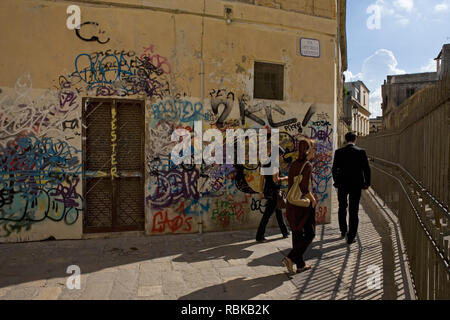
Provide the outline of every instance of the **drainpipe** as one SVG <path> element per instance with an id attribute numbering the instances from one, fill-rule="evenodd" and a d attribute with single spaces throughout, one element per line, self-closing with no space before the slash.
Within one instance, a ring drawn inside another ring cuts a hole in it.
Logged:
<path id="1" fill-rule="evenodd" d="M 203 106 L 204 104 L 204 68 L 203 51 L 201 55 L 200 66 L 200 78 L 201 96 L 201 102 Z M 200 214 L 199 231 L 200 234 L 204 233 L 203 232 L 203 214 Z M 203 38 L 203 33 L 202 36 Z"/>
<path id="2" fill-rule="evenodd" d="M 204 67 L 203 52 L 203 48 L 204 28 L 204 22 L 206 6 L 206 0 L 204 0 L 203 7 L 202 25 L 201 42 L 201 46 L 200 67 L 200 77 L 201 97 L 201 104 L 204 105 Z M 199 230 L 199 234 L 203 234 L 203 214 L 200 214 Z"/>
<path id="3" fill-rule="evenodd" d="M 337 36 L 335 48 L 336 48 L 335 55 L 337 59 L 337 75 L 336 79 L 337 83 L 336 104 L 336 115 L 335 119 L 336 127 L 334 141 L 335 149 L 339 148 L 337 139 L 339 135 L 337 132 L 340 124 L 339 113 L 339 96 L 343 94 L 339 84 L 341 83 L 341 48 L 340 44 L 341 36 L 341 24 L 340 26 L 341 18 L 341 0 L 337 0 L 337 10 L 336 14 L 337 30 Z"/>

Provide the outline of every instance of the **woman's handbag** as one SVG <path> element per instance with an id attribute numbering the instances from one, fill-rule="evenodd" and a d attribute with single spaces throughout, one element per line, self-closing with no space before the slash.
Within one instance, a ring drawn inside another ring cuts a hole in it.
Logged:
<path id="1" fill-rule="evenodd" d="M 284 191 L 280 190 L 277 193 L 277 209 L 285 209 L 286 207 L 286 193 Z"/>
<path id="2" fill-rule="evenodd" d="M 295 206 L 302 207 L 309 207 L 311 203 L 310 199 L 305 196 L 303 196 L 300 188 L 300 184 L 302 181 L 303 177 L 302 173 L 305 166 L 307 162 L 305 162 L 298 176 L 294 177 L 294 182 L 291 188 L 288 192 L 287 197 L 287 202 Z"/>

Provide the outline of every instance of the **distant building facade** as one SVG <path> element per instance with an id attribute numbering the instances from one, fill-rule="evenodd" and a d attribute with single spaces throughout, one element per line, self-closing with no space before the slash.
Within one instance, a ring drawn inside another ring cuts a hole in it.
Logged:
<path id="1" fill-rule="evenodd" d="M 378 116 L 377 118 L 370 119 L 369 124 L 370 122 L 370 127 L 369 134 L 372 134 L 380 132 L 383 128 L 383 120 L 382 116 Z"/>
<path id="2" fill-rule="evenodd" d="M 437 69 L 438 79 L 442 79 L 444 75 L 450 75 L 450 44 L 445 44 L 436 59 L 435 59 L 437 63 Z"/>
<path id="3" fill-rule="evenodd" d="M 382 104 L 383 118 L 383 124 L 386 129 L 392 128 L 393 126 L 394 119 L 392 118 L 394 109 L 395 111 L 402 103 L 408 99 L 421 89 L 438 81 L 438 76 L 437 72 L 428 72 L 426 73 L 409 74 L 399 75 L 389 75 L 382 86 L 382 94 L 383 100 Z"/>
<path id="4" fill-rule="evenodd" d="M 353 82 L 346 82 L 345 85 L 347 94 L 344 100 L 344 114 L 347 121 L 352 130 L 360 136 L 365 136 L 369 135 L 369 121 L 370 117 L 369 104 L 369 99 L 370 91 L 362 81 L 355 81 Z"/>
<path id="5" fill-rule="evenodd" d="M 384 128 L 389 129 L 393 127 L 394 122 L 393 115 L 393 111 L 417 92 L 426 86 L 434 84 L 441 79 L 444 75 L 450 71 L 450 44 L 445 44 L 436 59 L 437 68 L 437 72 L 432 72 L 397 75 L 388 75 L 382 86 L 382 96 L 383 100 L 382 104 L 383 118 L 383 124 Z"/>

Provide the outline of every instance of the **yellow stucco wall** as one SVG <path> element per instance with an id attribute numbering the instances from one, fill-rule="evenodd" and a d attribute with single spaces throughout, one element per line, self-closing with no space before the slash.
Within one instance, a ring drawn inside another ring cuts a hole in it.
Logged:
<path id="1" fill-rule="evenodd" d="M 198 232 L 201 220 L 204 232 L 257 227 L 261 216 L 258 207 L 258 196 L 242 192 L 236 185 L 235 173 L 220 177 L 199 177 L 193 194 L 161 200 L 162 194 L 158 187 L 158 178 L 150 173 L 156 145 L 170 139 L 167 128 L 192 125 L 181 113 L 175 116 L 164 107 L 190 104 L 200 106 L 192 119 L 202 120 L 204 129 L 215 128 L 217 117 L 211 112 L 211 98 L 221 89 L 229 97 L 232 110 L 226 121 L 228 128 L 257 128 L 268 126 L 268 120 L 263 110 L 254 114 L 266 122 L 261 126 L 249 119 L 242 126 L 239 101 L 247 95 L 247 108 L 260 103 L 270 106 L 278 105 L 286 114 L 272 111 L 274 123 L 294 118 L 301 123 L 311 105 L 316 112 L 303 129 L 283 127 L 278 128 L 294 140 L 310 137 L 318 141 L 318 156 L 314 164 L 314 186 L 319 202 L 317 214 L 319 222 L 329 222 L 331 210 L 331 157 L 335 142 L 336 59 L 335 40 L 337 27 L 335 19 L 335 1 L 316 1 L 313 13 L 330 18 L 319 17 L 291 12 L 294 1 L 280 1 L 281 9 L 235 2 L 208 0 L 203 8 L 204 1 L 195 0 L 165 1 L 109 0 L 117 5 L 107 6 L 101 1 L 74 1 L 81 9 L 81 22 L 92 21 L 98 23 L 102 44 L 96 41 L 84 41 L 66 27 L 68 1 L 4 0 L 0 2 L 0 69 L 0 155 L 2 159 L 0 217 L 0 241 L 21 241 L 45 239 L 52 236 L 58 239 L 77 239 L 83 236 L 82 141 L 82 98 L 100 95 L 89 82 L 81 79 L 89 68 L 89 56 L 97 71 L 103 54 L 110 54 L 127 62 L 136 57 L 148 56 L 164 73 L 155 77 L 157 83 L 171 88 L 158 95 L 141 92 L 137 94 L 111 95 L 106 98 L 145 99 L 145 155 L 146 161 L 145 184 L 145 229 L 147 234 Z M 253 99 L 253 67 L 255 61 L 284 64 L 284 100 L 278 101 Z M 320 40 L 320 58 L 300 56 L 300 37 Z M 259 177 L 256 170 L 244 170 L 245 182 L 255 190 Z M 51 170 L 70 171 L 74 177 L 61 181 L 48 176 Z M 224 6 L 233 9 L 231 25 L 224 22 Z M 122 88 L 121 75 L 109 88 Z M 215 192 L 201 186 L 219 184 Z M 59 160 L 49 165 L 48 159 L 53 157 Z M 299 5 L 306 5 L 312 1 L 299 1 Z M 288 164 L 282 162 L 282 169 L 287 170 Z M 162 177 L 168 173 L 158 168 Z M 61 206 L 57 209 L 51 208 L 55 203 Z"/>

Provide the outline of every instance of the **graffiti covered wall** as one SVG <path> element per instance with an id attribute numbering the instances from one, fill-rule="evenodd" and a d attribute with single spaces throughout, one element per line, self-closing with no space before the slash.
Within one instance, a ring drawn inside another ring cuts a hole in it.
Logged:
<path id="1" fill-rule="evenodd" d="M 89 156 L 83 148 L 83 97 L 145 100 L 145 231 L 149 234 L 204 232 L 256 228 L 265 207 L 265 200 L 259 201 L 259 165 L 205 164 L 175 166 L 170 160 L 170 153 L 174 145 L 170 136 L 175 129 L 193 130 L 195 121 L 200 121 L 203 129 L 216 129 L 225 137 L 226 129 L 280 129 L 280 146 L 287 151 L 280 159 L 282 173 L 286 174 L 297 154 L 296 147 L 301 138 L 311 138 L 317 141 L 317 154 L 313 161 L 312 189 L 318 201 L 316 216 L 319 223 L 329 222 L 331 210 L 331 168 L 335 131 L 335 60 L 334 53 L 335 21 L 281 11 L 274 21 L 267 21 L 267 14 L 277 10 L 235 3 L 233 11 L 242 15 L 242 21 L 226 24 L 222 15 L 225 1 L 209 1 L 205 9 L 202 1 L 189 9 L 183 1 L 178 4 L 179 10 L 206 12 L 208 19 L 198 14 L 179 14 L 167 7 L 162 13 L 148 9 L 134 10 L 124 7 L 81 6 L 82 18 L 80 29 L 70 30 L 65 28 L 67 2 L 7 0 L 0 3 L 1 45 L 4 50 L 0 57 L 3 76 L 0 81 L 0 241 L 21 241 L 49 239 L 76 239 L 82 237 L 85 202 L 83 184 L 83 159 Z M 284 65 L 284 100 L 254 99 L 254 61 L 272 62 Z M 318 39 L 322 45 L 320 59 L 300 56 L 298 42 L 301 37 Z M 251 26 L 245 22 L 255 16 L 260 22 Z M 305 31 L 301 25 L 310 25 L 317 31 Z"/>

